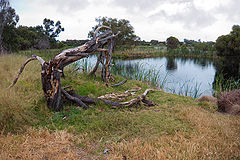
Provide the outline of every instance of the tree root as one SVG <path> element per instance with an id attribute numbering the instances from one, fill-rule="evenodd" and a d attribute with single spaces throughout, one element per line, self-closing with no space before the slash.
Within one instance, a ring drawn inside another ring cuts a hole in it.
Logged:
<path id="1" fill-rule="evenodd" d="M 121 99 L 137 94 L 135 93 L 141 90 L 141 88 L 138 88 L 136 89 L 128 90 L 123 93 L 113 93 L 100 96 L 97 98 L 104 99 L 114 99 L 121 100 Z"/>
<path id="2" fill-rule="evenodd" d="M 111 85 L 111 87 L 119 86 L 122 85 L 127 82 L 127 77 L 126 79 L 121 82 L 120 82 L 116 84 Z"/>
<path id="3" fill-rule="evenodd" d="M 108 105 L 115 107 L 128 107 L 132 106 L 141 102 L 142 103 L 148 106 L 154 106 L 153 102 L 145 99 L 147 94 L 151 91 L 154 91 L 151 89 L 146 89 L 144 93 L 143 94 L 138 96 L 134 98 L 129 101 L 123 102 L 118 102 L 109 100 L 102 98 L 95 98 L 86 96 L 82 96 L 77 94 L 72 90 L 68 91 L 62 90 L 63 95 L 69 100 L 76 103 L 86 109 L 87 108 L 85 104 L 82 103 L 95 104 L 98 102 L 103 102 Z"/>

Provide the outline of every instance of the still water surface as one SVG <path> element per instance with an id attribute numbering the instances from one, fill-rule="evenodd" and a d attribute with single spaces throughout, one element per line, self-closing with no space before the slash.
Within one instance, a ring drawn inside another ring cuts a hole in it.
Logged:
<path id="1" fill-rule="evenodd" d="M 159 87 L 162 85 L 164 90 L 168 92 L 184 95 L 194 96 L 194 94 L 199 94 L 196 96 L 200 96 L 201 94 L 208 95 L 212 95 L 212 84 L 214 80 L 215 73 L 215 69 L 212 61 L 205 59 L 190 59 L 176 58 L 160 57 L 158 58 L 149 58 L 133 60 L 119 60 L 115 61 L 116 66 L 125 66 L 127 73 L 133 73 L 132 68 L 138 69 L 138 71 L 143 70 L 147 73 L 151 70 L 159 75 L 158 82 Z M 142 67 L 134 67 L 134 65 L 139 65 Z"/>
<path id="2" fill-rule="evenodd" d="M 149 58 L 129 60 L 113 60 L 114 68 L 113 66 L 112 72 L 115 74 L 121 75 L 129 78 L 148 81 L 153 81 L 153 84 L 164 89 L 164 91 L 173 93 L 195 97 L 198 97 L 202 95 L 211 95 L 214 93 L 212 88 L 217 71 L 220 67 L 216 67 L 216 63 L 209 59 L 199 58 L 191 59 L 193 58 L 185 58 L 163 57 L 157 58 Z M 87 59 L 83 59 L 79 61 L 79 64 L 86 67 L 87 65 L 89 71 L 95 64 L 98 57 L 92 56 Z"/>

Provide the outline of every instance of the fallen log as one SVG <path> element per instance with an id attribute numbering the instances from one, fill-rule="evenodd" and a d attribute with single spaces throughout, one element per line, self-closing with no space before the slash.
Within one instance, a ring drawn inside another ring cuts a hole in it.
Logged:
<path id="1" fill-rule="evenodd" d="M 32 60 L 36 60 L 40 61 L 42 69 L 41 75 L 42 83 L 42 88 L 44 92 L 45 97 L 47 100 L 47 104 L 49 108 L 55 111 L 59 111 L 63 109 L 62 102 L 61 77 L 60 77 L 63 72 L 64 67 L 82 58 L 87 57 L 95 52 L 105 50 L 103 47 L 107 44 L 109 46 L 107 51 L 108 55 L 112 53 L 114 39 L 116 35 L 114 35 L 109 27 L 105 26 L 100 26 L 95 32 L 93 38 L 81 46 L 64 50 L 53 58 L 48 62 L 46 62 L 40 57 L 34 55 L 30 58 L 24 63 L 12 84 L 8 87 L 10 88 L 13 87 L 16 83 L 20 75 L 23 71 L 25 66 Z M 108 85 L 108 82 L 109 70 L 106 70 L 104 78 L 106 82 L 106 85 Z M 109 29 L 104 32 L 97 34 L 102 28 Z M 105 68 L 107 68 L 110 63 L 108 58 L 106 61 Z"/>
<path id="2" fill-rule="evenodd" d="M 101 101 L 112 106 L 122 107 L 123 106 L 130 106 L 139 102 L 145 103 L 145 97 L 148 92 L 151 91 L 150 89 L 145 91 L 143 95 L 137 97 L 127 102 L 122 102 L 124 103 L 111 101 L 105 99 L 86 97 L 78 95 L 75 93 L 69 92 L 61 88 L 61 75 L 63 75 L 63 69 L 68 65 L 82 58 L 87 57 L 97 52 L 101 52 L 100 57 L 96 65 L 96 66 L 91 74 L 95 73 L 99 64 L 102 63 L 102 78 L 105 82 L 107 87 L 109 85 L 109 81 L 111 77 L 110 71 L 111 61 L 111 56 L 113 51 L 114 45 L 114 39 L 117 35 L 113 35 L 111 28 L 106 26 L 102 26 L 97 28 L 94 34 L 92 39 L 85 43 L 84 45 L 64 50 L 57 55 L 48 62 L 44 61 L 41 57 L 34 55 L 30 58 L 26 60 L 26 61 L 22 66 L 19 72 L 13 82 L 9 87 L 10 88 L 14 86 L 17 82 L 26 65 L 30 62 L 37 59 L 40 63 L 42 68 L 41 75 L 42 88 L 47 102 L 47 106 L 54 111 L 59 111 L 63 109 L 63 100 L 62 96 L 69 100 L 74 102 L 86 109 L 89 107 L 84 103 L 96 103 L 97 101 Z M 103 28 L 108 29 L 104 32 L 97 33 Z M 104 48 L 105 45 L 107 45 L 107 49 Z"/>
<path id="3" fill-rule="evenodd" d="M 147 94 L 151 91 L 154 91 L 151 89 L 146 89 L 144 93 L 143 94 L 136 97 L 128 101 L 124 102 L 119 102 L 108 100 L 104 98 L 94 98 L 86 96 L 82 96 L 77 94 L 72 90 L 68 91 L 63 90 L 64 94 L 65 92 L 69 95 L 71 95 L 71 97 L 65 97 L 67 98 L 73 102 L 74 102 L 84 107 L 81 103 L 77 102 L 79 101 L 90 104 L 95 104 L 100 101 L 101 101 L 108 105 L 118 107 L 127 107 L 140 103 L 140 102 L 144 104 L 149 106 L 153 106 L 154 105 L 152 101 L 148 100 L 145 99 Z M 76 100 L 77 98 L 78 100 L 78 101 Z"/>

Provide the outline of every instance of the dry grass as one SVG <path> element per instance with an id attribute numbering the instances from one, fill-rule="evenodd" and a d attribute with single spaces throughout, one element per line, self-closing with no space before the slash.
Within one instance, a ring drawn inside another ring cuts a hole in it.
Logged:
<path id="1" fill-rule="evenodd" d="M 5 55 L 0 58 L 0 134 L 0 159 L 112 159 L 117 159 L 122 160 L 124 155 L 128 159 L 143 159 L 147 160 L 172 159 L 240 159 L 240 116 L 229 116 L 206 110 L 198 106 L 205 103 L 197 103 L 191 98 L 184 97 L 161 92 L 149 93 L 148 98 L 156 102 L 158 106 L 151 108 L 144 108 L 112 110 L 108 107 L 98 103 L 97 109 L 81 110 L 72 109 L 69 105 L 65 111 L 57 113 L 52 113 L 47 109 L 41 87 L 40 78 L 40 65 L 36 62 L 31 62 L 26 68 L 16 85 L 10 90 L 6 89 L 14 78 L 20 67 L 27 58 L 26 56 L 12 55 Z M 139 87 L 149 87 L 134 81 L 130 81 L 123 86 L 114 90 L 110 88 L 104 88 L 104 84 L 91 79 L 76 76 L 70 79 L 71 83 L 75 83 L 77 90 L 82 91 L 81 95 L 88 94 L 95 96 L 113 92 L 122 91 L 128 89 L 137 83 Z M 30 129 L 34 126 L 50 127 L 53 131 L 46 129 Z M 102 154 L 105 147 L 112 150 L 106 155 Z M 71 134 L 74 130 L 77 131 L 78 135 Z M 64 131 L 56 131 L 56 126 Z M 95 139 L 91 139 L 90 134 L 94 135 Z M 217 107 L 211 104 L 204 107 L 208 106 Z M 37 125 L 36 121 L 42 124 Z M 67 128 L 70 133 L 66 132 Z M 63 82 L 67 84 L 70 82 Z M 97 83 L 101 84 L 96 86 Z"/>
<path id="2" fill-rule="evenodd" d="M 1 90 L 0 95 L 0 129 L 1 129 L 7 132 L 15 130 L 16 131 L 22 131 L 25 129 L 23 126 L 32 122 L 33 115 L 31 111 L 33 105 L 38 102 L 42 95 L 41 87 L 39 82 L 40 78 L 40 72 L 41 66 L 36 62 L 31 62 L 26 66 L 25 70 L 16 85 L 12 89 L 7 89 L 15 77 L 21 66 L 27 58 L 24 56 L 20 56 L 18 55 L 15 57 L 11 55 L 0 56 L 0 78 L 1 76 L 0 87 Z M 18 127 L 18 129 L 15 128 Z"/>
<path id="3" fill-rule="evenodd" d="M 27 160 L 34 159 L 49 159 L 53 160 L 70 159 L 90 159 L 88 151 L 95 150 L 95 146 L 88 144 L 87 149 L 81 148 L 76 145 L 82 141 L 86 141 L 86 136 L 76 136 L 65 131 L 57 131 L 52 133 L 47 130 L 43 130 L 29 129 L 27 132 L 21 135 L 0 135 L 0 159 L 22 159 Z M 95 159 L 92 154 L 91 159 Z"/>
<path id="4" fill-rule="evenodd" d="M 210 113 L 204 110 L 194 106 L 190 107 L 181 107 L 182 111 L 179 114 L 182 119 L 185 119 L 191 123 L 195 128 L 195 132 L 191 133 L 177 132 L 173 135 L 165 135 L 153 138 L 154 139 L 140 139 L 138 138 L 131 141 L 127 141 L 119 143 L 116 143 L 111 146 L 112 151 L 108 158 L 109 159 L 122 159 L 123 155 L 130 159 L 143 159 L 147 160 L 149 159 L 153 160 L 166 159 L 187 159 L 191 160 L 196 159 L 240 159 L 240 124 L 239 117 L 232 117 L 215 113 Z"/>

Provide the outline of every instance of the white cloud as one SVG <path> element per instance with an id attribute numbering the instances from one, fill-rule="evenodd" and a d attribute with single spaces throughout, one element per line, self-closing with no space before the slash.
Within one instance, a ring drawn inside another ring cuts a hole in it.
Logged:
<path id="1" fill-rule="evenodd" d="M 49 18 L 55 21 L 60 20 L 65 30 L 62 34 L 61 32 L 59 39 L 86 39 L 88 33 L 96 23 L 94 19 L 100 16 L 105 16 L 115 18 L 122 18 L 130 20 L 130 22 L 135 29 L 137 35 L 146 40 L 156 39 L 161 40 L 166 40 L 169 36 L 174 35 L 181 40 L 185 38 L 191 39 L 214 40 L 220 35 L 229 33 L 233 24 L 239 23 L 240 15 L 240 11 L 238 8 L 240 5 L 240 1 L 236 0 L 156 0 L 50 0 L 22 0 L 20 1 L 12 1 L 12 5 L 16 10 L 20 17 L 20 24 L 25 25 L 41 25 L 44 18 Z"/>
<path id="2" fill-rule="evenodd" d="M 84 9 L 90 4 L 88 0 L 43 0 L 40 2 L 44 5 L 49 6 L 49 5 L 54 8 L 57 8 L 57 11 L 62 14 L 66 14 L 70 15 L 74 13 Z"/>

